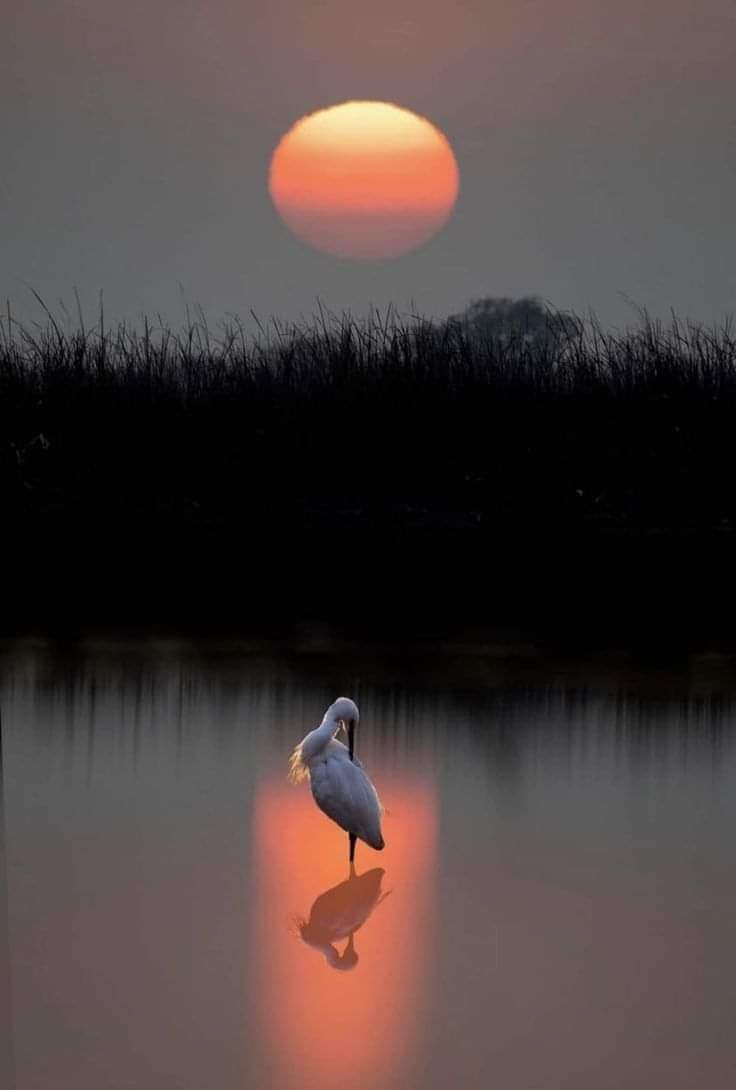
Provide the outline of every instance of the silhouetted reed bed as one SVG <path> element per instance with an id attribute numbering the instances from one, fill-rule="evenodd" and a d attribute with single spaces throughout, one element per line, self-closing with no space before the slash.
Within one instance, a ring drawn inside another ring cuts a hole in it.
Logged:
<path id="1" fill-rule="evenodd" d="M 688 533 L 723 538 L 736 523 L 736 343 L 729 325 L 712 330 L 673 319 L 667 326 L 647 319 L 626 332 L 606 331 L 595 321 L 557 315 L 542 338 L 518 330 L 480 339 L 459 322 L 401 321 L 392 313 L 363 320 L 320 314 L 311 326 L 270 324 L 254 337 L 236 323 L 214 332 L 197 319 L 181 334 L 160 326 L 65 329 L 50 316 L 43 327 L 23 328 L 6 318 L 0 343 L 2 486 L 6 523 L 17 537 L 82 535 L 91 554 L 102 532 L 121 531 L 130 555 L 149 548 L 152 535 L 204 530 L 212 540 L 240 540 L 252 551 L 262 544 L 263 578 L 276 571 L 272 542 L 293 557 L 324 533 L 341 554 L 356 547 L 360 535 L 413 535 L 439 563 L 478 563 L 503 540 L 526 541 L 530 551 L 523 562 L 515 545 L 503 562 L 537 564 L 550 534 L 563 542 L 613 538 L 607 562 L 625 539 Z M 191 581 L 204 578 L 192 562 Z"/>
<path id="2" fill-rule="evenodd" d="M 313 521 L 482 526 L 545 520 L 653 527 L 730 525 L 736 518 L 733 474 L 736 445 L 736 344 L 729 327 L 714 331 L 673 321 L 668 327 L 649 321 L 626 333 L 605 332 L 596 323 L 567 318 L 542 339 L 528 340 L 523 333 L 479 341 L 458 323 L 400 322 L 392 315 L 362 322 L 324 317 L 309 327 L 271 325 L 256 340 L 232 324 L 217 336 L 197 320 L 181 335 L 167 328 L 63 329 L 52 320 L 41 330 L 4 326 L 0 355 L 3 496 L 17 514 L 47 511 L 153 517 L 173 522 L 253 525 L 265 516 L 293 525 Z"/>

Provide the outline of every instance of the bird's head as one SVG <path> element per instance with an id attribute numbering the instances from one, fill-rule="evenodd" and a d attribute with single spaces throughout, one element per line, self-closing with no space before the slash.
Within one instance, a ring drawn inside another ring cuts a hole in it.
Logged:
<path id="1" fill-rule="evenodd" d="M 337 725 L 337 729 L 342 731 L 347 735 L 349 752 L 352 760 L 354 749 L 354 740 L 355 732 L 359 719 L 359 713 L 357 705 L 350 698 L 341 697 L 332 704 L 327 713 Z"/>
<path id="2" fill-rule="evenodd" d="M 354 947 L 353 936 L 350 935 L 349 940 L 341 955 L 333 945 L 328 946 L 324 951 L 325 957 L 329 965 L 334 969 L 341 971 L 350 971 L 355 968 L 359 960 L 358 954 Z"/>

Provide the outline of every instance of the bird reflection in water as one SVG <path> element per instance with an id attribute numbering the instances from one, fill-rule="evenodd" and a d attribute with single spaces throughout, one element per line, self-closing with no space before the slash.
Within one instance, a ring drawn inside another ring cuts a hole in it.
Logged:
<path id="1" fill-rule="evenodd" d="M 367 921 L 375 909 L 392 892 L 382 890 L 382 882 L 385 872 L 383 868 L 374 868 L 358 876 L 351 863 L 349 876 L 346 880 L 320 894 L 313 903 L 308 920 L 298 916 L 295 921 L 298 935 L 306 944 L 321 952 L 330 966 L 335 970 L 346 971 L 354 969 L 360 959 L 354 943 L 354 935 Z M 335 945 L 346 939 L 347 943 L 341 954 Z"/>

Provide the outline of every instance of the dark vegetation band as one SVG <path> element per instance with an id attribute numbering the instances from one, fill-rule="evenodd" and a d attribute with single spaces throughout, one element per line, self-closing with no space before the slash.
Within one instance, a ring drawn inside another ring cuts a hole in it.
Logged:
<path id="1" fill-rule="evenodd" d="M 4 508 L 18 520 L 54 515 L 62 518 L 129 519 L 164 525 L 248 526 L 257 534 L 277 525 L 296 531 L 314 526 L 413 526 L 496 531 L 537 522 L 623 528 L 728 527 L 736 523 L 736 343 L 729 325 L 712 330 L 673 319 L 667 326 L 647 319 L 625 332 L 606 331 L 595 321 L 550 312 L 542 328 L 507 324 L 490 331 L 461 317 L 445 321 L 401 320 L 392 312 L 362 320 L 323 313 L 310 325 L 269 324 L 254 336 L 235 322 L 213 333 L 203 320 L 193 320 L 181 334 L 159 325 L 63 328 L 50 314 L 43 327 L 23 328 L 6 318 L 0 343 L 0 467 Z"/>

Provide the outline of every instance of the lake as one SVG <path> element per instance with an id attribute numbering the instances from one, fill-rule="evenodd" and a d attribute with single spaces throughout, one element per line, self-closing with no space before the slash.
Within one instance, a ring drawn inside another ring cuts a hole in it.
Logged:
<path id="1" fill-rule="evenodd" d="M 78 643 L 73 649 L 37 640 L 5 644 L 0 657 L 7 920 L 0 916 L 6 1073 L 15 1090 L 455 1090 L 583 1090 L 728 1090 L 736 1084 L 736 1042 L 732 1033 L 736 984 L 736 692 L 733 660 L 707 655 L 670 664 L 614 659 L 570 662 L 504 648 L 335 649 L 320 631 L 290 647 L 162 641 Z M 362 710 L 356 749 L 383 798 L 385 851 L 358 844 L 355 874 L 349 871 L 347 836 L 317 810 L 307 786 L 287 781 L 289 753 L 338 695 L 354 696 Z"/>

